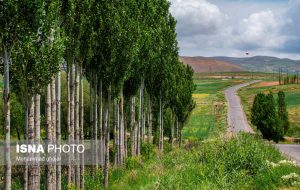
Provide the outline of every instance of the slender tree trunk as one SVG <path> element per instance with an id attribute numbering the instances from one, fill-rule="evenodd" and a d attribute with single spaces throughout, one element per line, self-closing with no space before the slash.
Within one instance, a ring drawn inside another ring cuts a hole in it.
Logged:
<path id="1" fill-rule="evenodd" d="M 80 136 L 81 144 L 85 143 L 84 142 L 84 129 L 83 131 L 84 125 L 84 103 L 83 84 L 82 73 L 82 69 L 81 67 L 80 76 Z M 84 158 L 84 154 L 80 154 L 80 162 L 81 160 L 80 167 L 80 188 L 83 189 L 84 189 Z"/>
<path id="2" fill-rule="evenodd" d="M 100 145 L 100 164 L 103 168 L 104 162 L 104 146 L 103 129 L 103 120 L 102 122 L 103 114 L 103 102 L 102 98 L 103 100 L 102 87 L 102 80 L 100 80 L 99 95 L 99 117 L 98 115 L 99 123 L 99 129 Z"/>
<path id="3" fill-rule="evenodd" d="M 35 136 L 34 117 L 34 99 L 35 98 L 31 97 L 28 102 L 28 113 L 29 117 L 28 118 L 28 144 L 33 145 L 35 144 Z M 38 181 L 37 183 L 36 178 L 38 175 L 38 167 L 36 162 L 32 161 L 30 161 L 30 163 L 28 167 L 28 189 L 38 189 Z M 29 157 L 32 158 L 34 158 L 34 153 L 29 153 Z"/>
<path id="4" fill-rule="evenodd" d="M 28 144 L 28 102 L 26 102 L 24 108 L 25 106 L 25 123 L 24 138 L 26 144 Z M 27 190 L 28 188 L 28 165 L 27 161 L 25 161 L 24 172 L 24 177 L 23 175 L 24 181 L 23 190 Z"/>
<path id="5" fill-rule="evenodd" d="M 55 144 L 56 142 L 56 108 L 56 92 L 55 77 L 52 78 L 51 87 L 51 119 L 52 139 L 52 143 Z M 51 164 L 52 166 L 53 171 L 52 176 L 52 189 L 56 189 L 56 164 L 55 162 Z M 55 155 L 50 155 L 53 156 Z"/>
<path id="6" fill-rule="evenodd" d="M 74 144 L 74 138 L 75 120 L 75 83 L 75 60 L 73 57 L 73 60 L 70 77 L 70 140 L 71 144 Z M 72 153 L 68 155 L 72 156 L 71 157 L 71 181 L 74 185 L 75 181 L 75 177 L 74 160 L 74 154 Z"/>
<path id="7" fill-rule="evenodd" d="M 48 144 L 51 144 L 52 142 L 53 136 L 53 132 L 51 120 L 52 119 L 51 116 L 52 116 L 51 111 L 51 86 L 52 85 L 48 84 L 46 92 L 46 122 L 47 138 Z M 46 169 L 47 173 L 47 188 L 48 190 L 52 190 L 53 181 L 52 176 L 53 178 L 53 168 L 51 163 L 47 163 Z M 50 156 L 49 154 L 48 156 Z"/>
<path id="8" fill-rule="evenodd" d="M 67 67 L 67 101 L 68 106 L 67 119 L 68 137 L 68 144 L 71 144 L 71 121 L 70 123 L 71 115 L 71 81 L 71 74 L 72 66 L 71 68 L 69 64 Z M 72 182 L 72 165 L 71 154 L 68 154 L 68 165 L 67 178 L 67 182 L 68 186 L 70 186 Z"/>
<path id="9" fill-rule="evenodd" d="M 61 145 L 61 72 L 59 71 L 56 78 L 56 132 L 57 144 L 60 145 Z M 56 190 L 61 190 L 61 160 L 60 162 L 61 154 L 59 153 L 57 153 L 57 159 L 58 161 L 56 167 Z"/>
<path id="10" fill-rule="evenodd" d="M 129 119 L 131 119 L 130 124 L 130 132 L 131 148 L 131 156 L 135 156 L 136 154 L 136 138 L 135 134 L 136 129 L 135 118 L 135 96 L 131 96 L 130 99 L 131 118 Z"/>
<path id="11" fill-rule="evenodd" d="M 128 148 L 127 143 L 127 121 L 126 123 L 127 119 L 127 116 L 124 112 L 123 110 L 124 120 L 124 138 L 123 136 L 124 140 L 124 155 L 125 153 L 124 158 L 124 162 L 128 156 L 128 151 L 127 146 Z"/>
<path id="12" fill-rule="evenodd" d="M 124 103 L 123 94 L 123 90 L 121 90 L 120 93 L 119 110 L 119 141 L 120 152 L 119 153 L 119 163 L 121 166 L 124 162 L 125 155 L 124 138 L 124 132 L 125 134 L 124 125 L 124 112 L 123 107 Z"/>
<path id="13" fill-rule="evenodd" d="M 9 62 L 10 56 L 6 48 L 7 47 L 3 47 L 4 55 L 3 54 L 4 68 L 4 88 L 3 92 L 4 102 L 4 118 L 5 138 L 5 146 L 4 150 L 5 160 L 5 190 L 10 190 L 11 188 L 11 169 L 10 150 L 10 101 L 10 90 L 9 71 Z"/>
<path id="14" fill-rule="evenodd" d="M 74 111 L 75 127 L 74 125 L 75 131 L 75 136 L 76 144 L 79 144 L 80 137 L 80 133 L 79 120 L 80 119 L 79 114 L 79 107 L 80 109 L 79 100 L 79 83 L 80 77 L 79 68 L 79 64 L 80 63 L 76 62 L 75 67 L 75 74 L 74 89 L 75 95 L 74 93 L 74 98 L 75 104 Z M 79 188 L 80 186 L 80 159 L 79 154 L 77 151 L 75 154 L 75 161 L 76 165 L 75 169 L 75 182 L 76 188 Z"/>
<path id="15" fill-rule="evenodd" d="M 35 99 L 35 111 L 34 109 L 35 115 L 34 113 L 35 117 L 34 121 L 35 129 L 35 142 L 38 144 L 40 144 L 40 117 L 41 119 L 40 114 L 40 94 L 36 94 Z M 36 180 L 38 184 L 38 188 L 36 189 L 40 189 L 40 165 L 38 161 L 37 163 L 38 169 L 37 173 Z M 38 153 L 36 153 L 36 157 L 38 157 L 41 155 Z"/>
<path id="16" fill-rule="evenodd" d="M 150 94 L 149 93 L 148 102 L 148 143 L 151 144 L 152 144 L 152 102 Z"/>
<path id="17" fill-rule="evenodd" d="M 109 144 L 110 136 L 109 132 L 110 122 L 110 113 L 111 95 L 111 87 L 109 87 L 108 92 L 108 98 L 106 107 L 105 120 L 105 155 L 104 172 L 104 187 L 107 188 L 108 186 L 108 180 L 109 162 Z"/>
<path id="18" fill-rule="evenodd" d="M 171 126 L 171 147 L 173 147 L 174 143 L 174 133 L 175 123 L 175 119 L 173 119 Z M 174 115 L 175 115 L 175 114 L 174 113 Z M 174 117 L 173 116 L 173 118 L 174 118 Z"/>
<path id="19" fill-rule="evenodd" d="M 97 111 L 98 107 L 97 95 L 98 91 L 98 78 L 96 73 L 94 76 L 95 77 L 94 80 L 94 95 L 93 93 L 94 99 L 94 109 L 93 114 L 94 114 L 93 118 L 94 126 L 94 137 L 95 143 L 94 147 L 95 159 L 95 163 L 96 171 L 98 168 L 98 109 Z"/>
<path id="20" fill-rule="evenodd" d="M 162 151 L 163 151 L 163 139 L 164 141 L 163 136 L 164 136 L 163 133 L 163 109 L 162 102 L 162 98 L 160 95 L 159 100 L 159 150 Z"/>
<path id="21" fill-rule="evenodd" d="M 139 98 L 139 114 L 138 116 L 139 122 L 137 130 L 137 155 L 140 155 L 141 141 L 143 142 L 144 141 L 144 137 L 143 120 L 143 104 L 144 88 L 144 80 L 142 76 L 141 81 L 140 91 Z"/>
<path id="22" fill-rule="evenodd" d="M 94 171 L 95 162 L 94 145 L 94 116 L 93 111 L 94 113 L 94 95 L 93 97 L 94 92 L 92 91 L 94 91 L 93 86 L 93 81 L 90 81 L 90 122 L 91 128 L 90 126 L 91 132 L 90 136 L 91 142 L 91 150 L 92 154 L 91 156 L 92 160 L 90 161 L 92 161 L 91 172 L 93 175 Z"/>
<path id="23" fill-rule="evenodd" d="M 179 128 L 179 147 L 181 147 L 182 143 L 182 125 L 180 125 Z"/>
<path id="24" fill-rule="evenodd" d="M 116 99 L 117 100 L 113 100 L 114 107 L 113 111 L 114 115 L 114 146 L 116 151 L 115 155 L 115 159 L 114 163 L 115 165 L 119 165 L 120 161 L 119 158 L 120 152 L 119 131 L 119 113 L 118 100 Z"/>
<path id="25" fill-rule="evenodd" d="M 179 127 L 178 118 L 176 115 L 176 140 L 179 145 Z"/>

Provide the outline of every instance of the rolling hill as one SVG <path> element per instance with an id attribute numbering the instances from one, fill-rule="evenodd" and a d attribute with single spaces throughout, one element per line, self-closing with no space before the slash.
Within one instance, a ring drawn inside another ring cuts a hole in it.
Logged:
<path id="1" fill-rule="evenodd" d="M 239 72 L 244 71 L 246 70 L 237 65 L 229 63 L 225 61 L 217 60 L 213 58 L 197 57 L 187 57 L 183 56 L 185 57 L 180 57 L 180 59 L 184 64 L 189 65 L 192 67 L 195 73 L 214 72 Z"/>
<path id="2" fill-rule="evenodd" d="M 281 68 L 283 72 L 296 73 L 294 72 L 300 71 L 300 60 L 283 59 L 275 57 L 263 56 L 255 56 L 253 57 L 240 58 L 230 57 L 213 57 L 210 59 L 227 62 L 233 64 L 237 66 L 239 66 L 248 71 L 271 72 L 278 72 L 279 68 Z"/>

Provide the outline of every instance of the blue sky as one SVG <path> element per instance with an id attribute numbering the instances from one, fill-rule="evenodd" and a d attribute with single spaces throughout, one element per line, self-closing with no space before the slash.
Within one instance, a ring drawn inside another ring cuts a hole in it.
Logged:
<path id="1" fill-rule="evenodd" d="M 241 57 L 245 56 L 245 52 L 249 52 L 251 56 L 260 55 L 264 55 L 295 59 L 300 59 L 300 0 L 170 0 L 171 4 L 171 12 L 177 20 L 177 31 L 181 55 L 194 56 L 232 56 Z"/>

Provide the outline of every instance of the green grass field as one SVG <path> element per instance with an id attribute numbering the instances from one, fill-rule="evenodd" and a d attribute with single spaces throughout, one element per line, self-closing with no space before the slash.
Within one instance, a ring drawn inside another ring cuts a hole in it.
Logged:
<path id="1" fill-rule="evenodd" d="M 279 91 L 284 91 L 286 96 L 286 100 L 289 116 L 290 123 L 291 125 L 289 130 L 286 135 L 291 137 L 295 137 L 300 138 L 300 84 L 284 85 L 266 86 L 260 87 L 256 87 L 258 86 L 254 84 L 252 85 L 244 88 L 239 91 L 239 94 L 241 98 L 247 117 L 250 118 L 250 112 L 252 105 L 254 97 L 257 93 L 267 93 L 271 91 L 275 94 Z"/>

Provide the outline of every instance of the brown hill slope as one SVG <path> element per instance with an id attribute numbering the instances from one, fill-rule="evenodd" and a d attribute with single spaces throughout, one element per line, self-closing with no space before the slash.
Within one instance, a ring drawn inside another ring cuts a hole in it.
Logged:
<path id="1" fill-rule="evenodd" d="M 239 66 L 228 63 L 223 61 L 219 61 L 212 58 L 198 57 L 180 57 L 180 61 L 182 61 L 186 66 L 186 64 L 190 65 L 193 69 L 195 73 L 214 72 L 236 72 L 245 71 L 244 69 Z"/>

